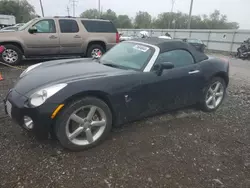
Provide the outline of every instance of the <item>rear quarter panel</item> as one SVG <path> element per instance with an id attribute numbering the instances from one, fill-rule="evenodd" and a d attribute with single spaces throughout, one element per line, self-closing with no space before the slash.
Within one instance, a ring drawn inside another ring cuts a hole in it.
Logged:
<path id="1" fill-rule="evenodd" d="M 210 58 L 201 62 L 200 63 L 201 70 L 205 78 L 206 82 L 209 82 L 210 79 L 216 76 L 218 76 L 223 77 L 227 83 L 229 80 L 229 61 L 222 59 L 212 57 L 208 57 Z"/>

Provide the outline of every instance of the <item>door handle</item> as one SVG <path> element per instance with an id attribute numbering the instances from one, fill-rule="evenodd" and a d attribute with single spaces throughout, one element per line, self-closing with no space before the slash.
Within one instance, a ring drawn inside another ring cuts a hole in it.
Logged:
<path id="1" fill-rule="evenodd" d="M 200 72 L 199 70 L 193 70 L 188 73 L 190 74 L 196 74 Z"/>
<path id="2" fill-rule="evenodd" d="M 77 35 L 75 35 L 74 38 L 81 38 L 81 36 Z"/>
<path id="3" fill-rule="evenodd" d="M 52 39 L 56 39 L 57 37 L 53 35 L 48 38 Z"/>

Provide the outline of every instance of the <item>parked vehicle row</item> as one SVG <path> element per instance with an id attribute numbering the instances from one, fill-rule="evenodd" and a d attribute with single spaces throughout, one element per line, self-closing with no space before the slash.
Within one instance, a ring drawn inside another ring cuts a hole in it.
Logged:
<path id="1" fill-rule="evenodd" d="M 2 61 L 9 64 L 16 65 L 22 61 L 23 57 L 28 58 L 61 57 L 68 56 L 74 56 L 89 57 L 100 56 L 119 42 L 119 35 L 113 23 L 109 21 L 104 20 L 64 17 L 45 17 L 41 18 L 36 18 L 26 23 L 15 31 L 1 32 L 0 35 L 0 45 L 4 46 L 6 50 L 0 55 L 0 61 Z"/>
<path id="2" fill-rule="evenodd" d="M 188 43 L 195 47 L 197 50 L 204 53 L 206 46 L 200 39 L 190 38 L 186 38 L 182 39 L 183 41 Z M 124 35 L 122 32 L 120 35 L 120 42 L 130 40 L 137 38 L 149 38 L 150 36 L 148 32 L 146 31 L 142 31 L 138 33 L 141 35 L 137 36 L 124 36 Z M 172 39 L 171 35 L 168 33 L 167 33 L 164 35 L 158 36 L 158 38 L 167 39 L 169 40 Z"/>
<path id="3" fill-rule="evenodd" d="M 36 64 L 29 67 L 20 75 L 20 79 L 7 95 L 5 101 L 5 111 L 11 117 L 24 129 L 35 134 L 38 138 L 47 138 L 51 134 L 57 137 L 63 147 L 73 150 L 83 150 L 98 145 L 108 136 L 112 127 L 160 113 L 192 105 L 200 106 L 203 110 L 208 112 L 215 111 L 222 104 L 229 81 L 229 63 L 223 59 L 211 58 L 196 50 L 189 44 L 180 40 L 169 40 L 157 38 L 146 38 L 127 41 L 118 44 L 97 60 L 91 59 L 73 59 L 59 60 Z M 36 30 L 40 30 L 45 27 L 37 27 Z"/>
<path id="4" fill-rule="evenodd" d="M 18 23 L 20 24 L 16 24 L 12 26 L 4 27 L 1 29 L 0 28 L 0 32 L 9 31 L 17 31 L 19 27 L 23 26 L 25 23 Z"/>

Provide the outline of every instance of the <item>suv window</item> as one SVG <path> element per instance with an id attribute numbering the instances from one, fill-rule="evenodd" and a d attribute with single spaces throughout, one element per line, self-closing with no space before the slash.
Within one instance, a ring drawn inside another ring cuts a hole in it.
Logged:
<path id="1" fill-rule="evenodd" d="M 56 31 L 55 23 L 54 20 L 50 19 L 46 19 L 48 20 L 41 20 L 34 24 L 33 26 L 36 27 L 37 31 L 37 33 L 55 33 Z"/>
<path id="2" fill-rule="evenodd" d="M 64 19 L 60 19 L 59 22 L 61 33 L 75 33 L 79 32 L 79 28 L 77 22 L 74 20 Z"/>
<path id="3" fill-rule="evenodd" d="M 167 62 L 171 62 L 173 63 L 175 68 L 181 67 L 193 64 L 195 63 L 193 58 L 191 54 L 188 51 L 184 50 L 175 50 L 171 51 L 160 54 L 158 58 L 156 63 Z"/>
<path id="4" fill-rule="evenodd" d="M 84 26 L 88 32 L 95 32 L 99 33 L 97 32 L 106 33 L 116 33 L 117 31 L 117 30 L 112 22 L 104 21 L 85 20 L 83 20 L 81 21 Z"/>

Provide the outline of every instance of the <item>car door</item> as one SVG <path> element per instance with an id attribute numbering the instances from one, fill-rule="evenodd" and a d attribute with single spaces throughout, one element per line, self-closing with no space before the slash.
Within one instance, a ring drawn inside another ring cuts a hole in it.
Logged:
<path id="1" fill-rule="evenodd" d="M 162 74 L 159 76 L 155 74 L 150 76 L 151 81 L 148 80 L 148 88 L 147 90 L 150 94 L 149 101 L 152 109 L 157 108 L 158 111 L 175 109 L 193 104 L 200 98 L 204 84 L 205 80 L 202 75 L 199 63 L 196 63 L 192 55 L 188 51 L 184 50 L 174 50 L 160 54 L 155 64 L 163 62 L 170 62 L 174 64 L 174 68 L 169 70 L 164 70 Z M 154 71 L 152 69 L 152 74 Z"/>
<path id="2" fill-rule="evenodd" d="M 52 55 L 59 54 L 59 38 L 54 20 L 52 19 L 43 19 L 38 21 L 34 24 L 28 28 L 22 36 L 23 41 L 25 46 L 26 46 L 26 56 L 37 56 Z M 33 27 L 37 29 L 37 31 L 33 33 L 30 33 L 29 30 L 32 26 Z"/>
<path id="3" fill-rule="evenodd" d="M 78 24 L 76 20 L 72 19 L 59 19 L 60 35 L 60 54 L 64 55 L 75 54 L 83 54 L 83 50 L 82 46 L 83 42 L 83 38 L 82 38 Z"/>

